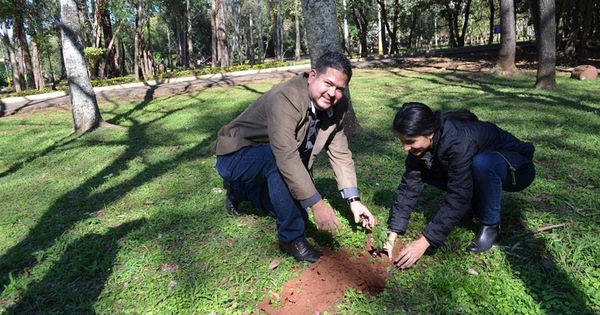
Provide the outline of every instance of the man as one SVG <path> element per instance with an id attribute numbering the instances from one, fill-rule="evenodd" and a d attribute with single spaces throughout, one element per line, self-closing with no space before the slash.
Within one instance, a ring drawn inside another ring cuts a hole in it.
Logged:
<path id="1" fill-rule="evenodd" d="M 371 228 L 376 224 L 374 217 L 359 198 L 354 164 L 343 128 L 343 120 L 348 108 L 348 99 L 342 94 L 352 76 L 351 63 L 342 53 L 327 52 L 321 56 L 311 70 L 275 87 L 260 97 L 235 119 L 219 130 L 216 148 L 217 160 L 216 169 L 224 180 L 224 185 L 227 190 L 226 207 L 230 214 L 239 215 L 237 205 L 245 199 L 275 218 L 280 249 L 300 261 L 316 262 L 323 253 L 310 245 L 305 238 L 305 225 L 308 218 L 307 208 L 311 207 L 318 230 L 330 231 L 334 236 L 341 225 L 332 208 L 325 203 L 314 185 L 312 177 L 312 166 L 315 158 L 322 150 L 326 151 L 336 179 L 338 188 L 350 206 L 356 224 L 362 218 L 364 227 Z"/>

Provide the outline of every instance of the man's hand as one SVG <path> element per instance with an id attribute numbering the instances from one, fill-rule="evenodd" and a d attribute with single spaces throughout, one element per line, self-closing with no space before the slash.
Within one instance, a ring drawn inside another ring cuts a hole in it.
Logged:
<path id="1" fill-rule="evenodd" d="M 362 226 L 368 229 L 372 229 L 377 223 L 375 218 L 368 209 L 363 203 L 359 201 L 355 201 L 350 203 L 350 207 L 353 214 L 355 223 L 359 223 L 361 218 L 363 219 Z"/>
<path id="2" fill-rule="evenodd" d="M 317 228 L 319 230 L 325 231 L 329 231 L 334 237 L 338 231 L 342 229 L 341 223 L 339 221 L 332 208 L 329 206 L 321 199 L 315 204 L 311 207 L 313 211 L 314 218 L 316 222 Z"/>
<path id="3" fill-rule="evenodd" d="M 425 237 L 421 236 L 419 238 L 413 241 L 403 248 L 398 257 L 394 262 L 396 266 L 402 269 L 405 269 L 410 267 L 420 259 L 430 244 Z"/>

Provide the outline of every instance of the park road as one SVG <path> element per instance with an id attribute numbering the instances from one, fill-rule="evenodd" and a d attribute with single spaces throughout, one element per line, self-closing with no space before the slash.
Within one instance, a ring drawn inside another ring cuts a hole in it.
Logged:
<path id="1" fill-rule="evenodd" d="M 297 74 L 310 70 L 310 64 L 294 66 L 255 70 L 249 70 L 236 72 L 206 75 L 197 77 L 172 78 L 161 81 L 149 81 L 94 88 L 95 93 L 99 103 L 120 103 L 126 101 L 135 101 L 175 94 L 186 93 L 214 86 L 237 85 L 250 81 L 266 79 L 279 79 L 283 81 Z M 59 91 L 55 92 L 21 97 L 13 97 L 0 99 L 0 118 L 35 109 L 64 105 L 70 105 L 70 96 L 66 92 Z"/>

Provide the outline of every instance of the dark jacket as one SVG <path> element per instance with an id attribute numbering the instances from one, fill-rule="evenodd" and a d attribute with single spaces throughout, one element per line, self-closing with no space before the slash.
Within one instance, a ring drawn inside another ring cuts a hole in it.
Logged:
<path id="1" fill-rule="evenodd" d="M 433 148 L 418 157 L 408 154 L 406 161 L 406 169 L 397 191 L 396 200 L 390 211 L 388 226 L 390 231 L 400 233 L 405 232 L 412 212 L 423 186 L 422 170 L 438 170 L 447 176 L 448 180 L 445 200 L 442 206 L 423 231 L 423 236 L 434 246 L 440 246 L 454 227 L 459 222 L 470 206 L 473 190 L 473 183 L 471 165 L 473 157 L 482 152 L 495 151 L 502 153 L 511 165 L 517 166 L 526 163 L 531 163 L 534 152 L 534 146 L 530 143 L 521 141 L 508 132 L 503 130 L 492 123 L 480 121 L 460 121 L 452 119 L 445 119 L 441 129 L 433 135 Z"/>

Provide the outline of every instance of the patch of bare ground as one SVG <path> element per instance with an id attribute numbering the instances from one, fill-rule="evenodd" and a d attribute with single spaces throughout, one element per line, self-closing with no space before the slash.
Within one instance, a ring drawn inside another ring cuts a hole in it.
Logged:
<path id="1" fill-rule="evenodd" d="M 378 253 L 372 248 L 373 240 L 369 237 L 370 240 L 361 251 L 355 253 L 343 248 L 337 251 L 323 249 L 323 255 L 317 262 L 312 264 L 297 277 L 287 282 L 280 293 L 274 293 L 258 304 L 259 308 L 267 314 L 272 315 L 298 315 L 330 313 L 336 313 L 336 306 L 344 297 L 346 290 L 351 289 L 361 292 L 367 296 L 373 296 L 380 293 L 384 290 L 389 268 L 393 267 L 387 255 Z M 402 246 L 398 241 L 393 251 L 397 255 Z"/>

